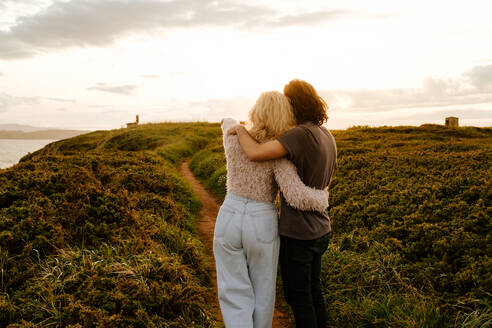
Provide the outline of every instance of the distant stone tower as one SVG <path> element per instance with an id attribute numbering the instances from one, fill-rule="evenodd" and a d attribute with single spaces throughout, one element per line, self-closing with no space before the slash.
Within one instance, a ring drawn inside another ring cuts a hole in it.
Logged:
<path id="1" fill-rule="evenodd" d="M 457 127 L 459 126 L 458 119 L 457 117 L 447 117 L 445 120 L 445 126 L 448 127 Z"/>
<path id="2" fill-rule="evenodd" d="M 129 123 L 125 124 L 127 125 L 127 128 L 136 127 L 139 123 L 139 115 L 136 115 L 136 121 L 134 122 Z"/>

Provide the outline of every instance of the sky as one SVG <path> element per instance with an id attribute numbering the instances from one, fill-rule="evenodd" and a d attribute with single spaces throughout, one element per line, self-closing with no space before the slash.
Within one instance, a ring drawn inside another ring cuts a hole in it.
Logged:
<path id="1" fill-rule="evenodd" d="M 188 121 L 216 122 L 225 116 L 245 120 L 257 97 L 264 91 L 281 90 L 291 79 L 298 78 L 310 82 L 329 104 L 327 127 L 341 129 L 356 125 L 418 125 L 426 123 L 443 124 L 446 116 L 459 116 L 461 125 L 492 126 L 492 2 L 488 0 L 449 1 L 357 0 L 272 0 L 268 1 L 150 0 L 0 0 L 0 124 L 13 123 L 49 127 L 96 130 L 119 128 L 139 114 L 141 122 Z"/>

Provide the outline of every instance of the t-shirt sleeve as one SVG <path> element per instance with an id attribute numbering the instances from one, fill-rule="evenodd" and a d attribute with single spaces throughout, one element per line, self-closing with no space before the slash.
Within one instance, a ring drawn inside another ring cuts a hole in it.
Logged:
<path id="1" fill-rule="evenodd" d="M 303 128 L 298 126 L 283 133 L 277 140 L 284 146 L 288 153 L 289 153 L 287 157 L 292 160 L 292 159 L 297 158 L 302 154 L 303 149 L 303 144 L 305 144 L 306 132 Z"/>

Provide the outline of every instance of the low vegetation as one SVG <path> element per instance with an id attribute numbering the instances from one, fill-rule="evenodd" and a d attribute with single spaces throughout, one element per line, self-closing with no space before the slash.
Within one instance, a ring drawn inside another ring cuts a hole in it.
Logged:
<path id="1" fill-rule="evenodd" d="M 131 129 L 99 131 L 52 143 L 39 151 L 24 157 L 18 165 L 0 172 L 0 327 L 214 327 L 216 322 L 208 301 L 211 296 L 209 266 L 202 245 L 195 235 L 195 221 L 200 205 L 190 186 L 179 174 L 175 165 L 207 144 L 209 139 L 217 135 L 219 128 L 213 124 L 150 124 Z"/>
<path id="2" fill-rule="evenodd" d="M 214 193 L 220 201 L 223 201 L 226 193 L 226 187 L 227 175 L 225 154 L 224 153 L 222 143 L 222 137 L 220 136 L 214 139 L 210 142 L 209 146 L 194 155 L 190 164 L 190 168 L 195 176 L 199 178 L 204 183 L 205 187 Z"/>
<path id="3" fill-rule="evenodd" d="M 492 325 L 492 218 L 492 129 L 467 127 L 451 129 L 436 125 L 425 125 L 420 127 L 386 127 L 378 128 L 356 127 L 341 131 L 333 131 L 338 147 L 338 167 L 330 191 L 330 213 L 333 229 L 333 240 L 324 258 L 322 275 L 330 324 L 335 327 L 488 327 Z M 219 137 L 194 156 L 191 167 L 195 174 L 220 198 L 224 197 L 226 175 L 224 155 Z"/>
<path id="4" fill-rule="evenodd" d="M 95 132 L 52 143 L 41 150 L 25 157 L 14 167 L 0 171 L 0 327 L 214 327 L 216 323 L 210 304 L 210 264 L 195 233 L 195 221 L 200 205 L 187 182 L 178 174 L 177 165 L 185 158 L 193 156 L 191 169 L 220 200 L 225 196 L 226 170 L 218 124 L 200 123 L 177 124 L 143 124 L 135 128 Z M 491 224 L 492 128 L 466 128 L 451 129 L 426 124 L 420 127 L 356 127 L 334 133 L 338 146 L 338 167 L 331 187 L 330 212 L 333 228 L 333 240 L 324 257 L 323 278 L 330 324 L 335 327 L 489 327 L 492 322 L 491 296 L 492 284 L 492 230 Z"/>

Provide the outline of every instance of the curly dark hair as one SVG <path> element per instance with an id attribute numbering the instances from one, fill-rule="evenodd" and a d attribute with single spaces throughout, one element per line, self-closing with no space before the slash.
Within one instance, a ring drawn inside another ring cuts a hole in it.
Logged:
<path id="1" fill-rule="evenodd" d="M 318 94 L 312 85 L 305 81 L 297 79 L 294 79 L 284 86 L 284 95 L 290 100 L 297 123 L 300 124 L 307 122 L 312 122 L 320 126 L 328 120 L 327 111 L 328 107 L 325 101 Z"/>

